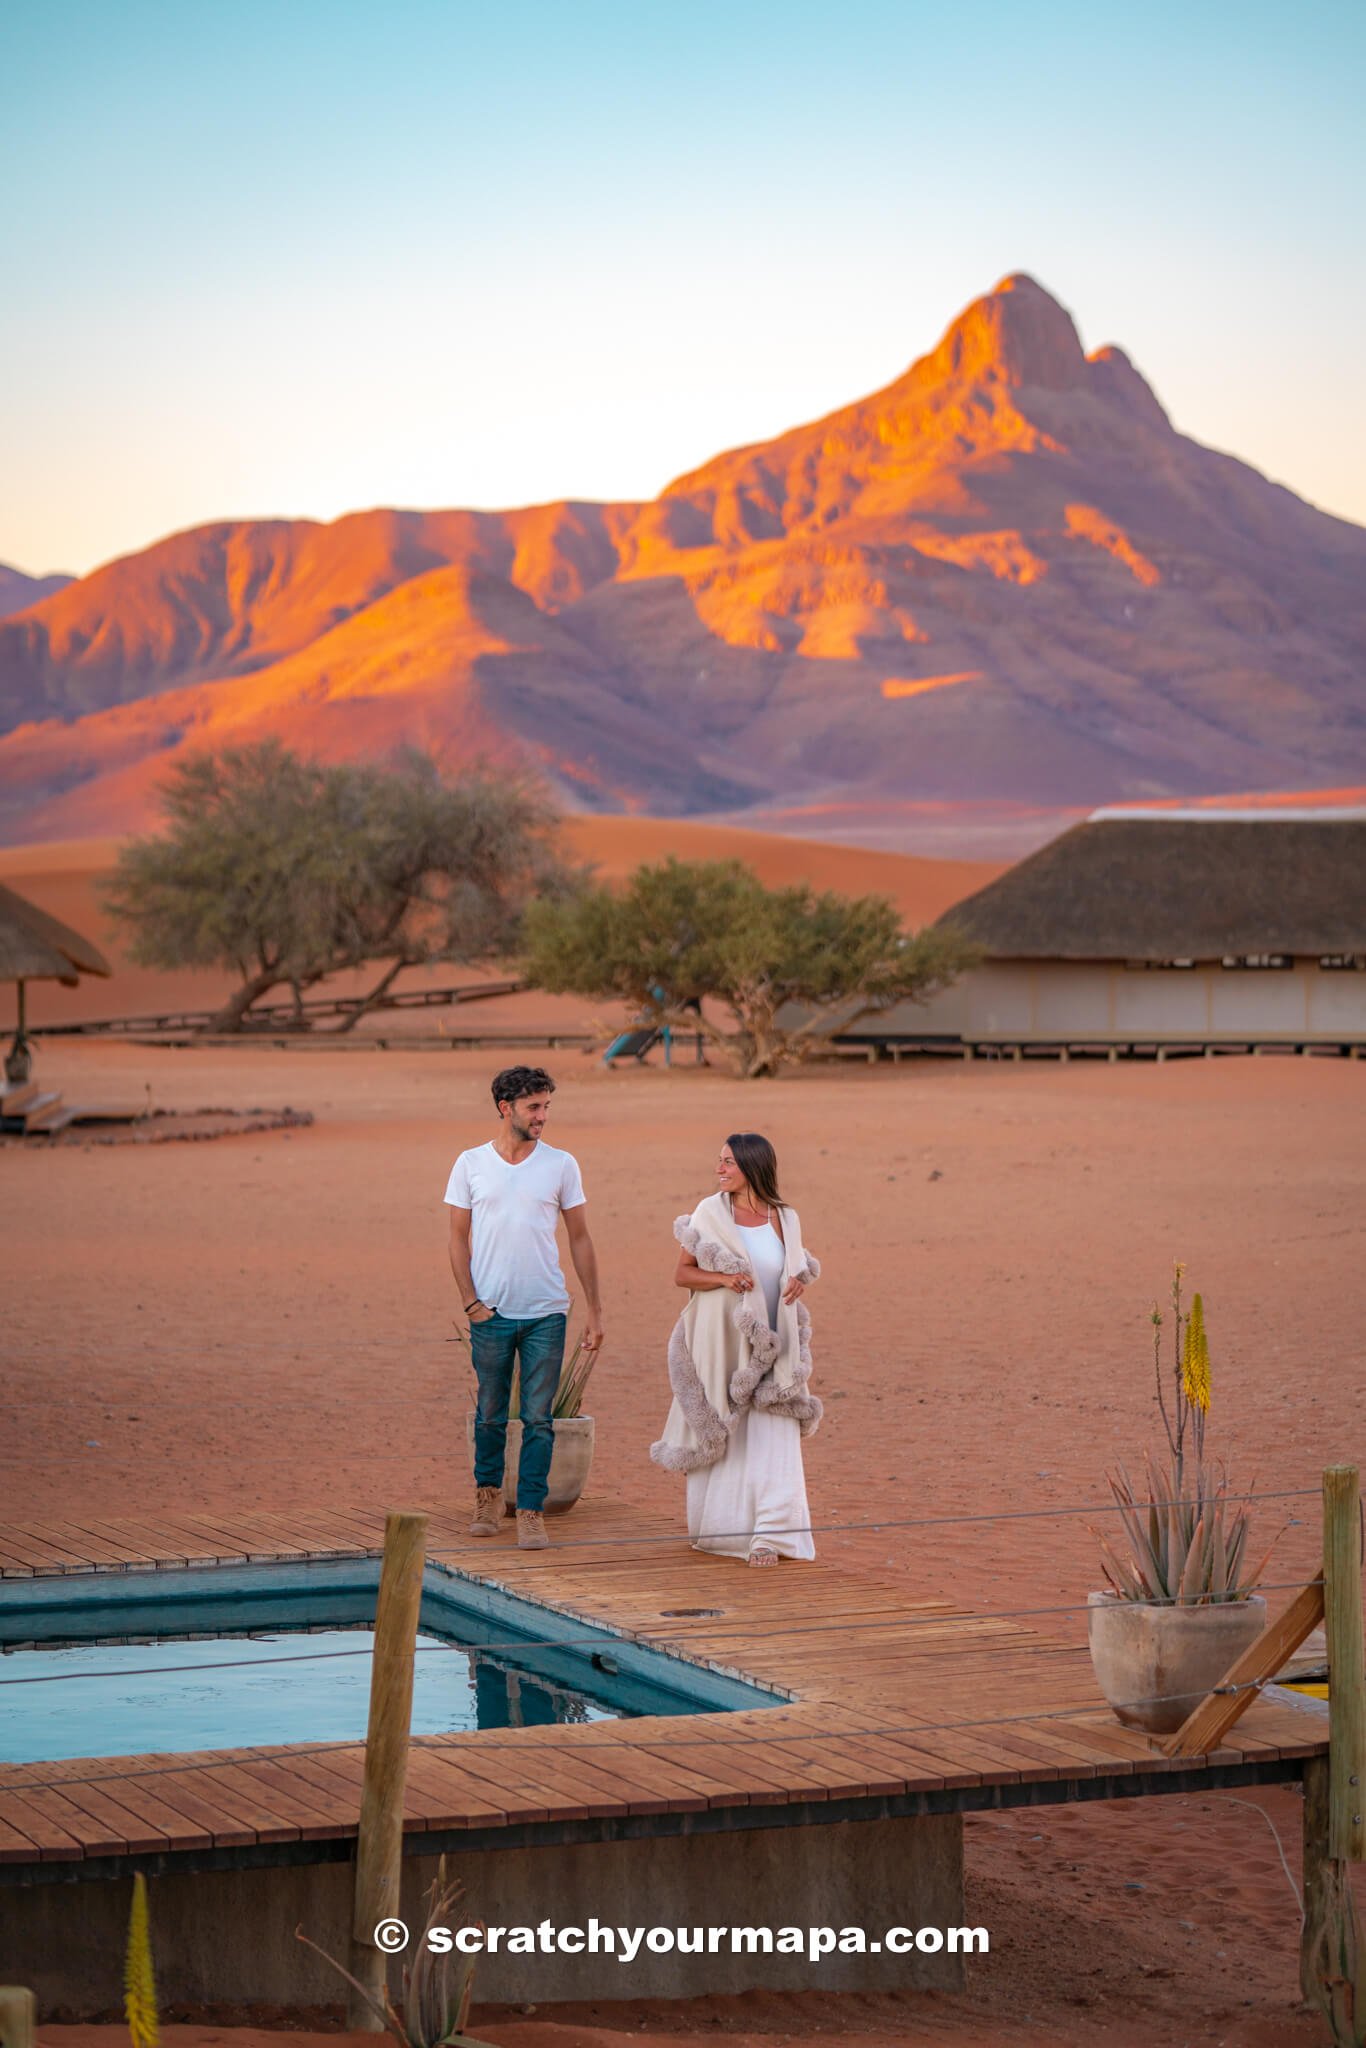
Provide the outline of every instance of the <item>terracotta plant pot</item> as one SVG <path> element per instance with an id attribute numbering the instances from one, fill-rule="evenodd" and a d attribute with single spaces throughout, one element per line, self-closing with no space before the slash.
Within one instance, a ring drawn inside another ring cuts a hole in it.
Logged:
<path id="1" fill-rule="evenodd" d="M 1099 1687 L 1121 1723 L 1155 1734 L 1168 1734 L 1179 1728 L 1202 1696 L 1210 1692 L 1263 1630 L 1266 1617 L 1265 1601 L 1257 1595 L 1243 1601 L 1197 1606 L 1167 1605 L 1125 1601 L 1105 1591 L 1088 1594 L 1088 1633 L 1091 1658 Z"/>
<path id="2" fill-rule="evenodd" d="M 548 1492 L 544 1508 L 545 1513 L 565 1513 L 578 1501 L 586 1485 L 592 1465 L 595 1440 L 595 1426 L 593 1416 L 573 1416 L 554 1420 L 554 1446 L 548 1478 Z M 504 1478 L 504 1494 L 507 1514 L 515 1514 L 517 1473 L 522 1441 L 522 1428 L 519 1419 L 508 1423 Z M 472 1412 L 467 1415 L 467 1439 L 473 1468 L 475 1418 Z"/>

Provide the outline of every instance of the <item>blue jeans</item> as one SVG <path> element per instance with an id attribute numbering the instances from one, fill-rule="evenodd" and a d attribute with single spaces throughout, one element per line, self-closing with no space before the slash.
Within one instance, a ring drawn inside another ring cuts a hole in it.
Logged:
<path id="1" fill-rule="evenodd" d="M 522 1438 L 517 1484 L 518 1510 L 542 1510 L 553 1449 L 552 1409 L 559 1382 L 565 1346 L 566 1316 L 562 1312 L 529 1319 L 510 1318 L 496 1312 L 486 1320 L 470 1323 L 470 1340 L 478 1390 L 475 1432 L 475 1486 L 503 1486 L 508 1415 L 514 1364 L 519 1365 Z"/>

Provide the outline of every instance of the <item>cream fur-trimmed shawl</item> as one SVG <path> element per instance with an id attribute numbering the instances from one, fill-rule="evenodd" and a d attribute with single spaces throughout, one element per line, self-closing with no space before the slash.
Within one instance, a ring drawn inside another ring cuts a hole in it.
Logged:
<path id="1" fill-rule="evenodd" d="M 725 1455 L 736 1415 L 750 1405 L 795 1418 L 804 1436 L 814 1433 L 823 1412 L 820 1400 L 807 1389 L 811 1371 L 810 1316 L 803 1301 L 779 1304 L 776 1329 L 769 1328 L 761 1287 L 747 1294 L 719 1289 L 693 1291 L 670 1337 L 667 1366 L 674 1397 L 661 1439 L 651 1446 L 651 1460 L 668 1469 L 687 1472 L 714 1464 Z M 734 1222 L 725 1195 L 705 1197 L 690 1216 L 676 1219 L 673 1234 L 705 1271 L 753 1275 L 743 1232 Z M 808 1284 L 819 1276 L 819 1262 L 803 1248 L 798 1212 L 785 1206 L 780 1215 L 785 1251 L 784 1287 L 794 1277 Z"/>

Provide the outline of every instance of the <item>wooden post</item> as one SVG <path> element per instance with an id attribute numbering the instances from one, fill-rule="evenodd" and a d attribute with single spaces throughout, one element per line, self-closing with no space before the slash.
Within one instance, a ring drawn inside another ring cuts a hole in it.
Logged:
<path id="1" fill-rule="evenodd" d="M 1359 1472 L 1357 1466 L 1334 1466 L 1323 1473 L 1325 1628 L 1329 1675 L 1330 1741 L 1328 1849 L 1332 1857 L 1355 1862 L 1366 1858 L 1366 1668 L 1363 1657 L 1361 1530 Z"/>
<path id="2" fill-rule="evenodd" d="M 35 1999 L 32 1991 L 19 1987 L 0 1987 L 0 2048 L 34 2048 L 36 2033 Z"/>
<path id="3" fill-rule="evenodd" d="M 1328 1961 L 1325 1945 L 1335 1889 L 1340 1888 L 1342 1867 L 1331 1859 L 1328 1851 L 1329 1759 L 1317 1756 L 1306 1761 L 1303 1784 L 1302 1862 L 1303 1916 L 1300 1947 L 1300 1985 L 1304 2003 L 1321 2008 L 1323 2000 L 1322 1975 Z"/>
<path id="4" fill-rule="evenodd" d="M 398 1917 L 405 1785 L 414 1674 L 414 1653 L 424 1573 L 427 1515 L 393 1511 L 386 1516 L 384 1551 L 377 1605 L 366 1750 L 357 1849 L 350 1966 L 352 1975 L 377 1999 L 386 1984 L 387 1954 L 375 1945 L 374 1930 L 381 1921 Z M 354 1990 L 349 1994 L 347 2024 L 351 2031 L 382 2032 L 382 2024 Z"/>

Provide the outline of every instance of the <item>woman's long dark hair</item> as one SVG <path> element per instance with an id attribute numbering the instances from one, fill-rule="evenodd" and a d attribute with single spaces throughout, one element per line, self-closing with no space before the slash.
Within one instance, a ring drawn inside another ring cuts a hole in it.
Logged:
<path id="1" fill-rule="evenodd" d="M 785 1206 L 779 1192 L 776 1153 L 767 1138 L 756 1132 L 731 1133 L 726 1140 L 735 1162 L 754 1195 L 767 1206 L 780 1209 Z"/>

